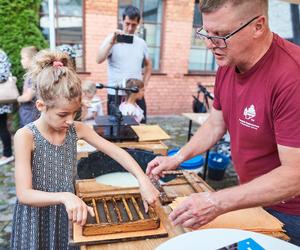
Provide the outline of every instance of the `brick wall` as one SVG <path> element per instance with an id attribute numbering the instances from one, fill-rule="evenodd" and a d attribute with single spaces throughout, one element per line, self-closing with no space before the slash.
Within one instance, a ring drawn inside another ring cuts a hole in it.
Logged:
<path id="1" fill-rule="evenodd" d="M 188 71 L 188 62 L 192 28 L 194 1 L 186 0 L 165 0 L 165 5 L 161 48 L 162 52 L 161 65 L 161 74 L 153 74 L 145 93 L 149 115 L 165 115 L 178 114 L 191 111 L 192 95 L 196 93 L 196 83 L 201 81 L 205 85 L 214 86 L 214 76 L 195 76 L 187 75 Z M 118 0 L 106 1 L 100 1 L 86 0 L 85 5 L 85 15 L 86 71 L 91 73 L 81 75 L 82 80 L 89 79 L 98 82 L 107 82 L 107 62 L 97 65 L 95 60 L 99 45 L 107 35 L 115 30 L 117 26 L 117 18 Z M 106 91 L 102 89 L 99 93 L 102 99 L 106 99 Z"/>

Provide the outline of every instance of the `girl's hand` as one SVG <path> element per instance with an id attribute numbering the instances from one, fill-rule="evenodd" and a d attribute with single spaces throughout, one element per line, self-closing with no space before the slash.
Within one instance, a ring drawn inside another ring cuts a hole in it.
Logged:
<path id="1" fill-rule="evenodd" d="M 139 181 L 140 191 L 142 196 L 145 209 L 146 212 L 148 212 L 148 203 L 150 206 L 154 206 L 159 196 L 159 191 L 154 187 L 149 178 L 146 177 L 142 179 L 137 181 Z"/>
<path id="2" fill-rule="evenodd" d="M 91 216 L 95 217 L 93 208 L 86 205 L 84 201 L 83 201 L 78 197 L 72 193 L 71 193 L 65 192 L 67 193 L 63 193 L 62 202 L 65 205 L 69 220 L 71 220 L 82 226 L 86 223 L 87 217 L 87 213 L 89 212 Z"/>

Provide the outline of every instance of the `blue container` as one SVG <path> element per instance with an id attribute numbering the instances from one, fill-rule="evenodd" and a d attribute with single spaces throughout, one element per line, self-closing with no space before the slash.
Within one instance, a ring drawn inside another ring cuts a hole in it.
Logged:
<path id="1" fill-rule="evenodd" d="M 215 180 L 222 180 L 224 176 L 225 171 L 230 162 L 230 157 L 223 154 L 218 153 L 214 152 L 210 152 L 209 154 L 208 161 L 208 175 L 210 179 Z"/>
<path id="2" fill-rule="evenodd" d="M 180 168 L 181 167 L 186 170 L 191 170 L 199 173 L 200 167 L 202 167 L 204 163 L 204 159 L 203 156 L 199 155 L 196 156 L 180 164 Z M 179 151 L 179 148 L 176 148 L 169 151 L 168 152 L 168 156 L 171 156 L 175 154 Z"/>

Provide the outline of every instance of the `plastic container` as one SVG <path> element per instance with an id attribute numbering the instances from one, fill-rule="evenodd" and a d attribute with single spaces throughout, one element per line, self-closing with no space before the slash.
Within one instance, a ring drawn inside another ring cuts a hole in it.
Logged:
<path id="1" fill-rule="evenodd" d="M 208 158 L 208 177 L 212 180 L 222 180 L 227 167 L 228 166 L 230 161 L 230 157 L 223 154 L 218 153 L 214 152 L 210 152 Z"/>
<path id="2" fill-rule="evenodd" d="M 200 172 L 201 168 L 202 167 L 204 163 L 204 159 L 202 155 L 198 155 L 180 164 L 180 167 L 185 170 L 192 171 L 198 174 Z M 174 149 L 173 149 L 169 151 L 168 152 L 168 156 L 171 156 L 177 153 L 180 149 L 178 148 Z"/>

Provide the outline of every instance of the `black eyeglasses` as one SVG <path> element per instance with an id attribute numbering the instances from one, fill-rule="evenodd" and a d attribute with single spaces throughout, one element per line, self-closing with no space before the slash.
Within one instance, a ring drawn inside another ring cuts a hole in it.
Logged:
<path id="1" fill-rule="evenodd" d="M 260 16 L 256 16 L 246 23 L 234 31 L 229 34 L 225 36 L 211 36 L 207 35 L 205 30 L 203 30 L 203 27 L 202 27 L 197 30 L 196 31 L 196 37 L 204 40 L 207 39 L 209 39 L 216 47 L 217 48 L 227 48 L 227 45 L 226 40 L 228 39 L 237 33 L 248 25 Z"/>

